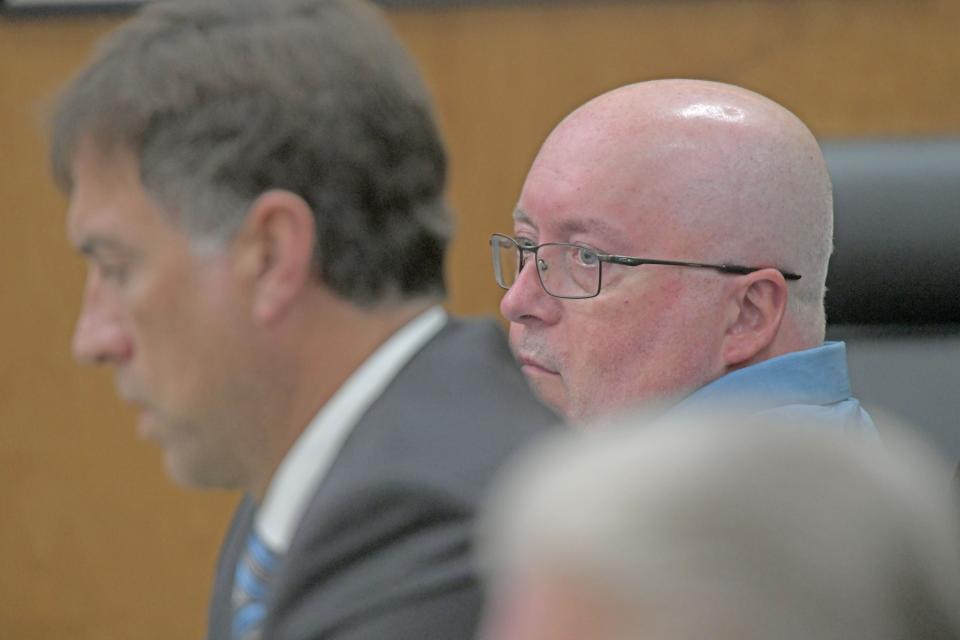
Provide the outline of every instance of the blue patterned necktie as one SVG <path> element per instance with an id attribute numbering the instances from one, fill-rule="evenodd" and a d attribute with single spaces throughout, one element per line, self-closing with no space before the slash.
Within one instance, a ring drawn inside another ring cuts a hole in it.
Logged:
<path id="1" fill-rule="evenodd" d="M 267 601 L 271 577 L 279 562 L 280 556 L 269 549 L 253 529 L 251 529 L 244 552 L 236 568 L 232 595 L 233 613 L 233 640 L 260 640 L 263 622 L 266 615 Z"/>

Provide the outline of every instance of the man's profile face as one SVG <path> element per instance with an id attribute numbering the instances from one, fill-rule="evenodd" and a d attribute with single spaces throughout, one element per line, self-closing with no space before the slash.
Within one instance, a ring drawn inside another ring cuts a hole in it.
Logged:
<path id="1" fill-rule="evenodd" d="M 118 394 L 139 410 L 138 434 L 157 443 L 163 448 L 169 473 L 181 483 L 218 486 L 236 486 L 244 467 L 235 453 L 242 431 L 232 414 L 241 392 L 236 382 L 243 367 L 236 346 L 244 319 L 227 252 L 215 255 L 197 255 L 186 237 L 142 189 L 137 162 L 131 154 L 118 151 L 105 156 L 89 143 L 81 144 L 74 162 L 74 181 L 68 213 L 69 239 L 88 261 L 87 281 L 72 345 L 77 360 L 113 366 Z"/>
<path id="2" fill-rule="evenodd" d="M 510 322 L 510 342 L 527 378 L 542 399 L 569 418 L 581 420 L 651 400 L 687 392 L 720 375 L 720 291 L 717 275 L 701 270 L 647 265 L 638 267 L 603 264 L 601 293 L 595 298 L 571 300 L 553 298 L 543 291 L 529 257 L 522 273 L 501 301 L 501 311 Z M 650 258 L 697 261 L 707 259 L 702 242 L 682 227 L 681 217 L 672 215 L 671 189 L 676 188 L 671 159 L 624 157 L 593 138 L 595 131 L 580 132 L 569 131 L 551 135 L 527 176 L 515 213 L 514 235 L 530 243 L 567 242 L 586 244 L 603 253 Z"/>

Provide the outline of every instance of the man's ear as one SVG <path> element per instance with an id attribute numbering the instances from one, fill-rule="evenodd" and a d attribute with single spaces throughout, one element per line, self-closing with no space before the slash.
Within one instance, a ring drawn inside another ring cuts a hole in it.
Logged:
<path id="1" fill-rule="evenodd" d="M 738 283 L 732 294 L 730 320 L 725 333 L 722 350 L 724 364 L 729 368 L 735 368 L 753 363 L 770 348 L 777 336 L 786 310 L 788 296 L 786 280 L 777 269 L 766 268 L 738 277 Z"/>
<path id="2" fill-rule="evenodd" d="M 297 300 L 311 281 L 315 241 L 315 222 L 311 208 L 301 197 L 289 191 L 271 190 L 260 195 L 250 207 L 242 232 L 244 236 L 244 261 L 252 278 L 252 313 L 255 321 L 270 324 L 284 315 Z"/>

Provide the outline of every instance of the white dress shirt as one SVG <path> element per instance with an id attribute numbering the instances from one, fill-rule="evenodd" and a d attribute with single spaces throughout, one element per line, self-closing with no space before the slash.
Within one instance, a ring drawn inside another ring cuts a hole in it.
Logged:
<path id="1" fill-rule="evenodd" d="M 285 456 L 272 479 L 257 514 L 255 523 L 256 531 L 271 550 L 279 554 L 286 552 L 311 498 L 328 472 L 346 439 L 364 413 L 396 376 L 400 370 L 446 323 L 446 315 L 442 307 L 434 306 L 404 326 L 379 347 L 344 383 L 316 415 Z"/>

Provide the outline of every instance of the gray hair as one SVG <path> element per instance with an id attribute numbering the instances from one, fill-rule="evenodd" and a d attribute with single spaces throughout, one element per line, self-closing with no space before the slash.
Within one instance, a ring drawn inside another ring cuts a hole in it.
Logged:
<path id="1" fill-rule="evenodd" d="M 520 466 L 498 491 L 485 521 L 483 557 L 501 580 L 526 567 L 554 570 L 617 595 L 639 617 L 624 624 L 633 628 L 666 630 L 670 640 L 703 637 L 753 639 L 919 640 L 960 639 L 960 519 L 948 469 L 912 442 L 859 442 L 814 426 L 765 424 L 737 425 L 706 419 L 638 431 L 635 419 L 620 429 L 571 436 L 544 449 Z"/>
<path id="2" fill-rule="evenodd" d="M 130 150 L 139 161 L 142 184 L 196 242 L 222 244 L 241 226 L 250 205 L 266 190 L 283 189 L 301 196 L 313 209 L 316 225 L 315 264 L 320 281 L 356 305 L 371 305 L 389 298 L 444 294 L 443 258 L 452 228 L 444 197 L 446 157 L 432 114 L 429 97 L 412 61 L 374 8 L 358 0 L 168 0 L 149 4 L 140 15 L 106 39 L 92 63 L 75 78 L 62 96 L 52 123 L 51 159 L 56 180 L 67 192 L 72 189 L 72 163 L 79 143 L 87 138 L 103 151 Z"/>

